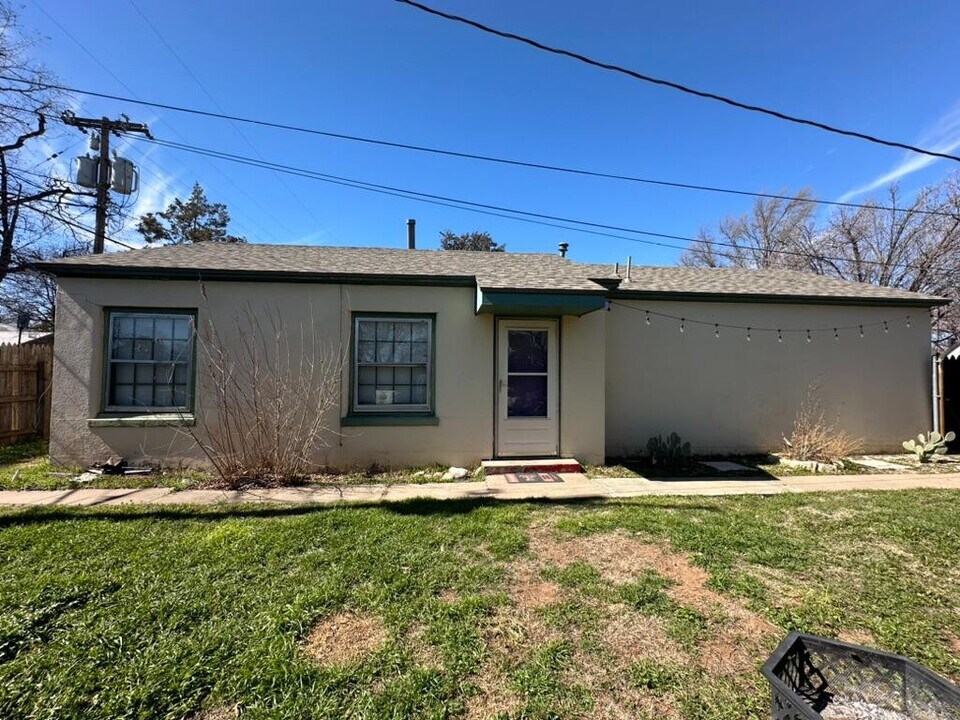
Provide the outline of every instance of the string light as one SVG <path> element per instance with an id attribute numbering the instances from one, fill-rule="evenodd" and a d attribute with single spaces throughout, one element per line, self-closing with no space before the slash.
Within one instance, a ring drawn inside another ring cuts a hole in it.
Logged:
<path id="1" fill-rule="evenodd" d="M 782 328 L 745 326 L 693 319 L 689 319 L 685 316 L 679 317 L 610 300 L 608 306 L 619 305 L 628 309 L 645 312 L 645 325 L 651 326 L 653 315 L 679 322 L 679 331 L 685 334 L 687 322 L 697 325 L 708 326 L 713 325 L 714 335 L 719 340 L 721 327 L 745 331 L 745 338 L 748 342 L 752 340 L 753 331 L 776 333 L 778 342 L 783 343 L 783 332 L 802 332 L 806 334 L 807 342 L 812 342 L 813 333 L 818 332 L 828 333 L 831 329 L 835 340 L 840 340 L 840 330 L 856 331 L 860 338 L 864 338 L 868 327 L 877 327 L 882 326 L 885 334 L 889 334 L 891 322 L 896 323 L 904 321 L 907 328 L 912 327 L 912 315 L 906 315 L 902 317 L 879 321 L 867 324 L 862 323 L 848 326 L 797 328 Z"/>

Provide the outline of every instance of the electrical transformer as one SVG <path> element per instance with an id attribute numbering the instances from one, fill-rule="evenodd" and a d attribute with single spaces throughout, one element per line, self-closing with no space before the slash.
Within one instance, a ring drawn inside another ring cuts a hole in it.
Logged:
<path id="1" fill-rule="evenodd" d="M 129 195 L 136 192 L 139 188 L 139 173 L 133 162 L 125 158 L 117 157 L 113 161 L 113 166 L 112 189 L 116 192 L 122 194 Z"/>
<path id="2" fill-rule="evenodd" d="M 98 179 L 98 158 L 90 157 L 86 155 L 78 158 L 78 168 L 77 172 L 76 183 L 82 187 L 91 188 L 96 188 Z"/>

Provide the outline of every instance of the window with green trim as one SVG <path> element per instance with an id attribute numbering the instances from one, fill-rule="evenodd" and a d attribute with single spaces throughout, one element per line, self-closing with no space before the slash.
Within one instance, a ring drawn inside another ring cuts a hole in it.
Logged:
<path id="1" fill-rule="evenodd" d="M 119 412 L 148 411 L 189 411 L 192 407 L 194 391 L 194 312 L 110 310 L 107 317 L 108 329 L 105 410 Z"/>
<path id="2" fill-rule="evenodd" d="M 353 411 L 358 413 L 395 412 L 428 412 L 432 411 L 431 383 L 432 341 L 432 319 L 419 317 L 356 317 L 354 330 Z"/>

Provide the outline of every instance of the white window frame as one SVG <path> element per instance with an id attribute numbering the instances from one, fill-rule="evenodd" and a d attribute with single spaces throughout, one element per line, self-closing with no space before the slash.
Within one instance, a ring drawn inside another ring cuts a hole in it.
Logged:
<path id="1" fill-rule="evenodd" d="M 146 310 L 107 309 L 107 332 L 105 346 L 103 404 L 105 412 L 122 413 L 160 413 L 167 412 L 188 413 L 192 412 L 195 396 L 196 377 L 195 372 L 196 338 L 196 311 L 186 309 L 182 312 L 166 310 L 156 311 Z M 145 317 L 153 319 L 181 319 L 186 318 L 190 320 L 191 334 L 188 339 L 189 345 L 187 356 L 187 388 L 186 403 L 182 405 L 158 406 L 134 405 L 110 405 L 113 364 L 154 365 L 169 365 L 172 361 L 125 359 L 113 359 L 114 323 L 119 318 L 142 318 Z"/>
<path id="2" fill-rule="evenodd" d="M 354 317 L 353 331 L 352 384 L 353 401 L 351 410 L 355 414 L 402 413 L 421 414 L 433 412 L 432 381 L 434 346 L 433 317 L 413 315 L 406 316 L 358 315 Z M 427 346 L 426 363 L 359 363 L 360 327 L 361 322 L 425 322 L 427 326 Z M 361 405 L 359 401 L 359 371 L 361 367 L 412 367 L 420 367 L 426 365 L 426 402 L 422 404 Z"/>

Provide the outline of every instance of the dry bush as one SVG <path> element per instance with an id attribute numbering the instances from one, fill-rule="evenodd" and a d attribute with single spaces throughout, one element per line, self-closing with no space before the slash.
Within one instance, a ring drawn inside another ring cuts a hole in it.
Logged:
<path id="1" fill-rule="evenodd" d="M 343 358 L 338 348 L 323 345 L 311 314 L 306 323 L 291 328 L 277 307 L 255 308 L 249 305 L 235 315 L 233 332 L 225 336 L 211 320 L 196 335 L 201 406 L 196 418 L 196 426 L 187 430 L 215 469 L 225 487 L 234 488 L 252 485 L 286 485 L 300 482 L 316 469 L 321 450 L 330 446 L 336 430 L 331 418 L 339 403 Z"/>
<path id="2" fill-rule="evenodd" d="M 810 385 L 806 396 L 800 405 L 789 437 L 784 437 L 787 455 L 793 459 L 805 461 L 834 462 L 859 452 L 863 445 L 862 440 L 853 436 L 826 420 L 818 385 Z"/>

